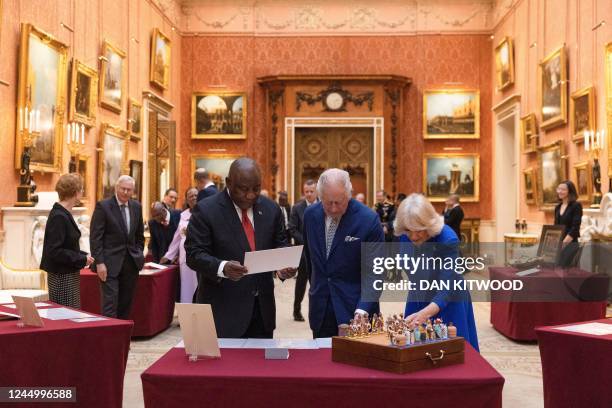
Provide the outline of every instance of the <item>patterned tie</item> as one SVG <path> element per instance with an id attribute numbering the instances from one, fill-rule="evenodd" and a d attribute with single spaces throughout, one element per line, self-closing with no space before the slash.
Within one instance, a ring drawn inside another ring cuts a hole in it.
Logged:
<path id="1" fill-rule="evenodd" d="M 326 236 L 326 257 L 330 257 L 329 256 L 333 241 L 337 228 L 338 225 L 336 220 L 332 218 L 327 231 Z"/>
<path id="2" fill-rule="evenodd" d="M 256 248 L 254 230 L 250 220 L 248 216 L 248 210 L 242 208 L 242 226 L 250 246 L 251 251 L 255 251 Z"/>

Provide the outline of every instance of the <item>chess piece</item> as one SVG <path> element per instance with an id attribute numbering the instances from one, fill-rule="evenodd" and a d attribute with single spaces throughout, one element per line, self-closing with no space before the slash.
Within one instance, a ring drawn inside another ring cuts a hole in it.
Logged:
<path id="1" fill-rule="evenodd" d="M 442 339 L 448 339 L 448 329 L 446 325 L 447 324 L 442 323 L 441 325 L 441 329 Z"/>
<path id="2" fill-rule="evenodd" d="M 457 335 L 457 330 L 456 326 L 454 326 L 452 322 L 450 322 L 447 328 L 448 330 L 448 337 L 451 338 L 455 338 Z"/>
<path id="3" fill-rule="evenodd" d="M 400 334 L 395 336 L 394 335 L 393 341 L 394 345 L 399 346 L 406 346 L 407 344 L 407 339 L 405 335 Z"/>
<path id="4" fill-rule="evenodd" d="M 349 329 L 349 325 L 344 323 L 338 326 L 338 336 L 343 337 L 348 337 Z"/>

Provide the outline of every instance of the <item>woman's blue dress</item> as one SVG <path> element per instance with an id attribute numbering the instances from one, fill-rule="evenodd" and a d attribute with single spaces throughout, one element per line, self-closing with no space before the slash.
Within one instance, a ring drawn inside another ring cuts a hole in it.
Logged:
<path id="1" fill-rule="evenodd" d="M 420 279 L 450 281 L 463 280 L 463 276 L 452 269 L 443 267 L 435 269 L 420 269 L 413 274 L 408 274 L 410 280 L 416 282 L 417 290 L 410 290 L 405 310 L 405 317 L 424 308 L 431 302 L 436 303 L 440 309 L 439 313 L 431 318 L 440 318 L 448 325 L 451 321 L 457 328 L 457 335 L 463 337 L 471 344 L 474 349 L 479 350 L 476 327 L 470 294 L 466 291 L 436 289 L 428 290 L 418 290 Z M 445 225 L 439 235 L 431 238 L 420 246 L 412 245 L 410 240 L 406 235 L 402 235 L 399 240 L 402 244 L 402 250 L 410 256 L 422 256 L 445 259 L 452 258 L 456 259 L 459 255 L 458 247 L 459 241 L 455 233 L 449 226 Z"/>

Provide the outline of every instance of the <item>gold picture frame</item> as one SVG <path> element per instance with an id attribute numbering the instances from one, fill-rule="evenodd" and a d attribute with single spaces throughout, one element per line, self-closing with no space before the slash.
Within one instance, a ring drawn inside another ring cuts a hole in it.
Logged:
<path id="1" fill-rule="evenodd" d="M 606 93 L 605 97 L 606 105 L 607 138 L 608 162 L 608 174 L 609 178 L 612 178 L 612 148 L 610 148 L 612 141 L 612 42 L 610 42 L 605 45 L 605 59 L 604 64 Z"/>
<path id="2" fill-rule="evenodd" d="M 211 180 L 220 191 L 225 188 L 225 178 L 229 173 L 229 168 L 232 162 L 242 156 L 239 155 L 213 154 L 194 154 L 190 156 L 191 169 L 190 178 L 191 180 L 195 172 L 196 168 L 202 167 L 206 168 L 209 172 Z"/>
<path id="3" fill-rule="evenodd" d="M 97 199 L 101 200 L 114 194 L 114 186 L 119 176 L 125 174 L 129 171 L 127 157 L 129 137 L 127 131 L 116 126 L 111 125 L 107 123 L 103 123 L 100 128 L 98 167 L 97 178 Z"/>
<path id="4" fill-rule="evenodd" d="M 563 181 L 568 179 L 566 162 L 565 147 L 562 139 L 552 143 L 538 149 L 538 200 L 541 210 L 548 211 L 553 210 L 558 201 L 556 190 L 558 185 Z"/>
<path id="5" fill-rule="evenodd" d="M 521 149 L 522 153 L 526 154 L 538 152 L 537 151 L 539 144 L 539 136 L 536 116 L 533 112 L 522 117 L 521 118 Z"/>
<path id="6" fill-rule="evenodd" d="M 247 103 L 248 101 L 246 92 L 196 92 L 192 94 L 192 106 L 191 119 L 192 139 L 247 139 Z"/>
<path id="7" fill-rule="evenodd" d="M 591 86 L 577 91 L 572 94 L 570 100 L 570 125 L 572 137 L 572 140 L 577 143 L 584 142 L 584 132 L 598 129 L 597 128 L 596 117 L 595 88 Z"/>
<path id="8" fill-rule="evenodd" d="M 88 179 L 89 171 L 88 164 L 90 160 L 90 155 L 79 155 L 78 159 L 77 168 L 77 173 L 80 174 L 83 180 L 83 195 L 81 201 L 83 202 L 87 202 L 90 196 L 91 192 L 88 186 Z"/>
<path id="9" fill-rule="evenodd" d="M 497 90 L 502 91 L 514 84 L 514 57 L 513 40 L 505 36 L 495 49 L 496 84 Z"/>
<path id="10" fill-rule="evenodd" d="M 585 161 L 574 164 L 573 168 L 574 170 L 573 175 L 576 188 L 578 195 L 577 200 L 583 203 L 592 203 L 592 195 L 593 191 L 591 167 L 590 163 L 588 161 Z"/>
<path id="11" fill-rule="evenodd" d="M 444 202 L 450 194 L 460 194 L 462 202 L 479 202 L 479 167 L 480 155 L 476 153 L 454 153 L 450 154 L 430 153 L 423 154 L 423 174 L 422 185 L 423 191 L 426 196 L 432 202 Z"/>
<path id="12" fill-rule="evenodd" d="M 68 46 L 64 44 L 45 32 L 28 23 L 21 23 L 21 29 L 19 55 L 19 78 L 17 90 L 17 117 L 15 129 L 16 140 L 15 147 L 15 168 L 20 170 L 23 147 L 23 138 L 20 130 L 24 122 L 25 110 L 39 112 L 37 121 L 41 130 L 36 136 L 30 151 L 30 162 L 29 166 L 31 170 L 43 172 L 62 172 L 62 161 L 64 126 L 64 115 L 66 108 L 67 66 L 68 60 Z M 55 78 L 55 83 L 51 82 Z"/>
<path id="13" fill-rule="evenodd" d="M 105 39 L 102 48 L 101 66 L 99 76 L 99 97 L 100 105 L 117 113 L 121 113 L 124 99 L 125 65 L 126 53 L 122 50 Z"/>
<path id="14" fill-rule="evenodd" d="M 428 89 L 423 91 L 423 139 L 476 139 L 480 138 L 480 92 L 475 89 Z"/>
<path id="15" fill-rule="evenodd" d="M 543 59 L 539 65 L 539 74 L 538 97 L 542 121 L 540 127 L 547 130 L 567 123 L 567 103 L 568 85 L 567 56 L 565 48 L 565 44 L 555 50 Z"/>
<path id="16" fill-rule="evenodd" d="M 142 104 L 138 101 L 132 98 L 128 98 L 128 103 L 127 128 L 130 136 L 131 141 L 140 141 L 142 132 Z"/>
<path id="17" fill-rule="evenodd" d="M 525 203 L 528 205 L 537 205 L 538 201 L 538 195 L 537 174 L 536 169 L 530 167 L 523 171 L 524 187 L 524 191 Z"/>
<path id="18" fill-rule="evenodd" d="M 70 121 L 81 123 L 89 127 L 95 126 L 96 122 L 96 115 L 98 103 L 98 74 L 96 70 L 84 64 L 77 59 L 73 59 L 71 72 L 70 93 L 70 104 L 69 115 Z"/>
<path id="19" fill-rule="evenodd" d="M 151 41 L 150 78 L 151 83 L 163 89 L 168 89 L 170 81 L 171 53 L 171 42 L 170 38 L 157 28 L 154 28 Z"/>

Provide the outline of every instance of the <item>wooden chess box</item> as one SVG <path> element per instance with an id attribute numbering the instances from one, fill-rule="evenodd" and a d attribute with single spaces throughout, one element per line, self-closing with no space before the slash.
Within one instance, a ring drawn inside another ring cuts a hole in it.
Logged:
<path id="1" fill-rule="evenodd" d="M 404 346 L 397 346 L 391 345 L 386 333 L 378 333 L 365 338 L 345 337 L 332 337 L 332 361 L 401 374 L 428 369 L 434 369 L 464 362 L 464 354 L 465 342 L 463 337 L 457 337 L 446 339 L 431 340 Z"/>

